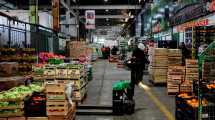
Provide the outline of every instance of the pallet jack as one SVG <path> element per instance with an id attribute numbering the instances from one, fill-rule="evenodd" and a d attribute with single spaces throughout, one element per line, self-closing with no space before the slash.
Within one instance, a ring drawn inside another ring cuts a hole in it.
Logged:
<path id="1" fill-rule="evenodd" d="M 84 105 L 77 106 L 77 115 L 116 115 L 133 114 L 135 111 L 135 100 L 133 99 L 134 93 L 135 85 L 138 84 L 136 79 L 133 74 L 135 68 L 138 64 L 133 60 L 132 59 L 126 61 L 125 64 L 131 71 L 131 80 L 126 87 L 124 87 L 121 89 L 113 89 L 113 94 L 112 103 L 112 107 L 111 105 L 109 106 L 82 106 Z"/>

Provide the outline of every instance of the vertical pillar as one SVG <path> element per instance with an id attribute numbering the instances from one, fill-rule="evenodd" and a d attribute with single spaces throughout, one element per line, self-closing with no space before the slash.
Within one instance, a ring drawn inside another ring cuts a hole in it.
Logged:
<path id="1" fill-rule="evenodd" d="M 39 19 L 38 14 L 38 0 L 30 0 L 30 7 L 29 5 L 30 11 L 30 23 L 37 24 L 39 23 L 39 21 L 38 17 Z"/>
<path id="2" fill-rule="evenodd" d="M 59 17 L 60 13 L 59 14 L 60 10 L 60 1 L 58 0 L 52 0 L 52 9 L 53 23 L 53 28 L 55 31 L 59 31 L 60 25 L 60 15 Z"/>
<path id="3" fill-rule="evenodd" d="M 30 23 L 34 24 L 38 24 L 39 23 L 38 10 L 38 0 L 30 0 L 29 3 L 30 3 L 29 6 L 30 4 L 29 9 Z M 31 40 L 30 45 L 30 47 L 35 48 L 38 54 L 39 51 L 39 47 L 38 46 L 39 40 L 37 38 L 37 33 L 36 35 L 37 29 L 36 25 L 31 25 L 30 28 L 30 42 Z"/>

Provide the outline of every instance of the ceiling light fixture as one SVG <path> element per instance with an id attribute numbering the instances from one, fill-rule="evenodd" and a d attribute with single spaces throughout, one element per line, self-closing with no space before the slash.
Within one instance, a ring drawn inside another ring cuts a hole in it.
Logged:
<path id="1" fill-rule="evenodd" d="M 108 2 L 108 0 L 104 0 L 104 2 Z"/>
<path id="2" fill-rule="evenodd" d="M 109 12 L 109 10 L 107 9 L 104 11 Z"/>
<path id="3" fill-rule="evenodd" d="M 106 18 L 106 21 L 109 21 L 109 18 Z"/>

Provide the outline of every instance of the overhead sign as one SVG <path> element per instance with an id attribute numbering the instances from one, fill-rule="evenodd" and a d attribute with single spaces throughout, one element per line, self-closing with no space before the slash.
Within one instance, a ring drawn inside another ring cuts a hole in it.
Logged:
<path id="1" fill-rule="evenodd" d="M 200 17 L 203 16 L 207 15 L 208 13 L 208 12 L 205 6 L 207 5 L 203 3 L 204 4 L 194 4 L 188 5 L 175 12 L 173 17 L 171 18 L 170 23 L 173 26 L 175 26 L 189 21 Z"/>
<path id="2" fill-rule="evenodd" d="M 185 23 L 181 25 L 177 26 L 177 28 L 176 28 L 178 32 L 181 32 L 186 30 L 184 29 L 195 27 L 201 26 L 205 26 L 209 25 L 209 19 L 202 19 L 204 20 L 193 21 Z"/>
<path id="3" fill-rule="evenodd" d="M 95 29 L 95 10 L 86 10 L 85 13 L 85 17 L 86 21 L 85 26 L 86 29 Z"/>

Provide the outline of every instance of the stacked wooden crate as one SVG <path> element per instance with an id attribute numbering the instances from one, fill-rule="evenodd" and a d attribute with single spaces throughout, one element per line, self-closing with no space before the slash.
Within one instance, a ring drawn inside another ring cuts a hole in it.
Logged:
<path id="1" fill-rule="evenodd" d="M 155 84 L 166 83 L 167 79 L 167 75 L 168 61 L 168 49 L 164 48 L 155 48 L 154 51 L 151 64 L 151 71 L 150 69 L 151 73 L 150 71 L 152 78 L 152 82 Z"/>
<path id="2" fill-rule="evenodd" d="M 54 117 L 58 117 L 67 118 L 71 111 L 73 111 L 74 116 L 71 116 L 71 120 L 75 119 L 75 107 L 74 109 L 75 103 L 71 104 L 69 103 L 67 99 L 68 99 L 66 93 L 66 85 L 67 81 L 64 82 L 64 83 L 60 80 L 61 81 L 56 80 L 51 82 L 50 81 L 46 83 L 46 88 L 47 100 L 46 105 L 47 115 L 49 118 L 49 119 Z M 58 119 L 61 120 L 65 120 L 63 119 Z"/>
<path id="3" fill-rule="evenodd" d="M 185 93 L 183 92 L 188 93 L 192 93 L 193 91 L 193 81 L 187 80 L 186 80 L 182 82 L 180 86 L 180 93 Z"/>
<path id="4" fill-rule="evenodd" d="M 186 75 L 185 80 L 193 81 L 194 80 L 198 80 L 199 76 L 198 71 L 198 60 L 192 59 L 187 59 L 186 62 Z"/>
<path id="5" fill-rule="evenodd" d="M 181 66 L 182 64 L 182 51 L 179 49 L 169 49 L 168 52 L 168 66 Z"/>
<path id="6" fill-rule="evenodd" d="M 85 68 L 87 66 L 81 65 L 71 65 L 73 66 L 69 66 L 68 69 L 68 76 L 71 80 L 73 87 L 73 96 L 72 94 L 73 101 L 83 101 L 83 100 L 87 93 L 87 86 L 88 82 L 87 78 L 87 74 L 86 72 L 87 72 Z"/>
<path id="7" fill-rule="evenodd" d="M 72 58 L 73 59 L 77 59 L 81 56 L 88 56 L 88 57 L 92 55 L 92 50 L 93 52 L 92 48 L 88 47 L 86 42 L 76 41 L 71 41 L 73 42 L 69 42 L 67 46 L 68 52 L 68 57 Z"/>
<path id="8" fill-rule="evenodd" d="M 179 93 L 180 88 L 180 84 L 184 81 L 185 73 L 185 67 L 183 66 L 170 66 L 168 69 L 168 76 L 167 89 L 167 93 L 170 95 Z"/>
<path id="9" fill-rule="evenodd" d="M 63 66 L 57 66 L 49 65 L 45 67 L 44 74 L 45 78 L 48 80 L 58 81 L 60 83 L 66 83 L 66 84 L 70 83 L 72 84 L 73 92 L 73 97 L 72 95 L 73 101 L 78 101 L 78 102 L 83 100 L 86 95 L 87 91 L 87 86 L 88 82 L 87 75 L 87 69 L 86 65 L 78 64 L 67 64 Z"/>

